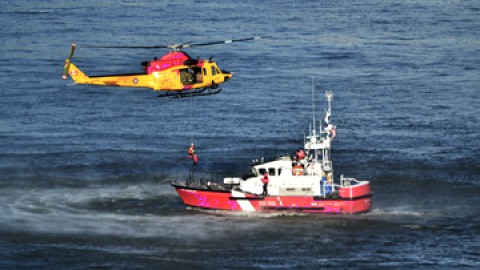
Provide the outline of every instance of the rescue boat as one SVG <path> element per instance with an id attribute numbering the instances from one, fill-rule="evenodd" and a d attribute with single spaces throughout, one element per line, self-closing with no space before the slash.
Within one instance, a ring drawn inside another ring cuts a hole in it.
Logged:
<path id="1" fill-rule="evenodd" d="M 329 214 L 334 213 L 342 213 L 349 214 L 366 212 L 370 210 L 372 201 L 372 193 L 369 181 L 352 178 L 341 175 L 338 181 L 334 181 L 331 154 L 332 143 L 336 135 L 335 126 L 331 124 L 330 120 L 333 95 L 332 91 L 326 91 L 326 97 L 328 105 L 322 124 L 321 120 L 317 130 L 314 116 L 313 123 L 309 127 L 308 135 L 304 135 L 304 147 L 298 151 L 296 156 L 285 155 L 269 161 L 262 160 L 253 162 L 250 173 L 243 177 L 229 177 L 223 178 L 223 182 L 217 182 L 210 178 L 198 177 L 192 173 L 183 183 L 175 180 L 171 183 L 186 206 L 205 209 L 260 212 L 283 211 L 294 211 Z M 264 193 L 264 184 L 261 180 L 268 177 L 268 183 Z"/>

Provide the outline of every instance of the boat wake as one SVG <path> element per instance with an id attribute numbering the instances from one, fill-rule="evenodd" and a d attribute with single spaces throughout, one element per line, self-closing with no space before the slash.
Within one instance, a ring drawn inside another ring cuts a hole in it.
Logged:
<path id="1" fill-rule="evenodd" d="M 162 205 L 168 205 L 168 208 L 175 208 L 177 200 L 171 190 L 163 189 L 161 185 L 153 183 L 143 183 L 132 185 L 124 184 L 100 186 L 94 184 L 79 188 L 64 187 L 52 188 L 42 188 L 18 187 L 1 190 L 0 226 L 16 231 L 25 231 L 47 233 L 89 234 L 116 235 L 127 235 L 137 237 L 168 235 L 168 230 L 174 230 L 181 222 L 177 219 L 187 219 L 192 218 L 187 216 L 169 216 L 168 212 L 160 214 Z M 184 225 L 186 233 L 191 230 L 188 225 Z"/>
<path id="2" fill-rule="evenodd" d="M 225 217 L 226 213 L 218 211 L 213 215 L 205 215 L 201 210 L 191 211 L 183 206 L 173 190 L 164 183 L 145 182 L 147 183 L 128 184 L 124 183 L 118 184 L 99 185 L 94 183 L 80 187 L 60 187 L 54 188 L 23 186 L 0 190 L 0 227 L 15 233 L 56 234 L 126 237 L 131 238 L 154 238 L 181 239 L 187 241 L 201 241 L 212 237 L 219 238 L 228 237 L 229 228 L 234 228 L 239 231 L 249 231 L 261 226 L 261 222 L 254 223 L 249 222 L 259 217 L 268 218 L 291 214 L 269 213 L 251 215 L 246 213 L 240 214 L 229 213 L 229 217 Z"/>
<path id="3" fill-rule="evenodd" d="M 194 207 L 187 207 L 188 210 L 197 212 L 202 213 L 220 216 L 227 217 L 237 217 L 258 218 L 262 218 L 264 219 L 282 217 L 289 217 L 308 216 L 313 215 L 308 213 L 296 211 L 287 211 L 289 210 L 281 211 L 277 210 L 273 212 L 260 212 L 254 211 L 256 212 L 240 211 L 221 210 L 213 209 L 202 209 Z"/>

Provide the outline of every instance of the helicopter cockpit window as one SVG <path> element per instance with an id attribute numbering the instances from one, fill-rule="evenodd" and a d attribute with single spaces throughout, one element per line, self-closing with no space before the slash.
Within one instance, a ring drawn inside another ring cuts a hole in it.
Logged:
<path id="1" fill-rule="evenodd" d="M 212 66 L 211 69 L 212 75 L 216 75 L 216 71 L 215 67 Z"/>
<path id="2" fill-rule="evenodd" d="M 217 67 L 216 70 L 217 74 L 221 74 L 221 72 Z"/>

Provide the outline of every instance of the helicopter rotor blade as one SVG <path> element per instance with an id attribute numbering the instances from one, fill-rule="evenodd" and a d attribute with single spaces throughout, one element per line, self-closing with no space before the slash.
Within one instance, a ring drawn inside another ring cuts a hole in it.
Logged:
<path id="1" fill-rule="evenodd" d="M 172 49 L 176 51 L 186 48 L 202 46 L 214 45 L 221 44 L 226 44 L 235 42 L 250 41 L 262 39 L 262 36 L 256 36 L 252 37 L 237 39 L 218 41 L 209 42 L 201 43 L 193 43 L 189 42 L 178 44 L 159 45 L 147 46 L 140 45 L 136 46 L 115 45 L 97 46 L 85 46 L 91 48 L 105 48 L 109 49 L 113 48 L 130 49 L 154 49 L 165 48 Z"/>
<path id="2" fill-rule="evenodd" d="M 67 79 L 67 75 L 70 67 L 71 61 L 73 57 L 76 47 L 76 43 L 73 42 L 72 45 L 69 57 L 65 60 L 66 62 L 65 69 L 64 67 L 64 72 L 62 77 L 65 81 Z"/>
<path id="3" fill-rule="evenodd" d="M 251 37 L 239 39 L 226 40 L 220 41 L 215 41 L 203 43 L 196 43 L 188 44 L 189 47 L 205 46 L 212 45 L 223 44 L 227 44 L 235 42 L 250 41 L 259 40 L 263 38 L 260 36 L 254 36 L 256 37 Z"/>
<path id="4" fill-rule="evenodd" d="M 170 48 L 174 50 L 175 51 L 179 51 L 181 49 L 190 47 L 190 45 L 191 41 L 187 42 L 186 42 L 182 44 L 174 44 L 168 45 L 168 48 Z"/>
<path id="5" fill-rule="evenodd" d="M 133 46 L 117 45 L 109 45 L 105 46 L 85 46 L 88 48 L 105 48 L 109 49 L 114 48 L 114 49 L 118 48 L 125 49 L 150 49 L 167 48 L 173 48 L 171 47 L 175 45 L 161 45 L 145 46 L 141 45 L 137 46 Z"/>

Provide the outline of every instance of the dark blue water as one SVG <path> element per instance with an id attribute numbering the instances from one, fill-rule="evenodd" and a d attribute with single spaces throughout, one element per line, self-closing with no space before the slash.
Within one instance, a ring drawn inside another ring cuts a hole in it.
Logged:
<path id="1" fill-rule="evenodd" d="M 472 269 L 480 267 L 480 122 L 480 4 L 476 1 L 346 1 L 219 1 L 5 1 L 0 14 L 0 269 L 349 269 Z M 187 175 L 192 163 L 186 158 L 186 149 L 193 138 L 200 158 L 198 169 L 241 175 L 251 159 L 294 151 L 303 142 L 303 133 L 312 117 L 311 78 L 315 84 L 317 108 L 324 108 L 323 91 L 334 90 L 333 120 L 338 126 L 333 155 L 336 174 L 371 180 L 375 194 L 371 213 L 353 216 L 321 216 L 284 214 L 242 214 L 208 213 L 186 209 L 169 184 L 169 180 Z M 167 51 L 92 49 L 85 45 L 151 45 L 241 38 L 255 35 L 270 36 L 261 41 L 188 49 L 190 55 L 205 58 L 214 56 L 221 68 L 235 73 L 220 95 L 190 99 L 160 99 L 150 90 L 70 85 L 72 81 L 62 81 L 63 64 L 73 40 L 79 45 L 73 61 L 89 75 L 141 72 L 140 62 L 161 55 Z"/>

